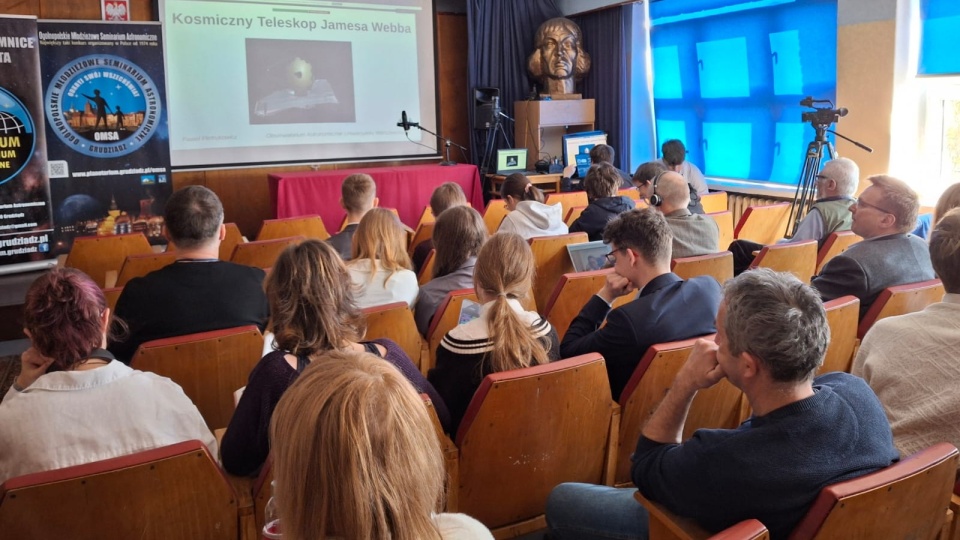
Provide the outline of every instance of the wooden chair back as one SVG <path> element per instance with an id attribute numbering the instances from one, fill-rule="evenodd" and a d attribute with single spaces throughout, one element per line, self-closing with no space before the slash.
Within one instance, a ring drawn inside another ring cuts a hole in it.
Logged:
<path id="1" fill-rule="evenodd" d="M 239 264 L 261 268 L 272 268 L 280 254 L 289 246 L 302 242 L 306 238 L 302 236 L 293 236 L 295 237 L 282 238 L 267 240 L 261 240 L 237 244 L 229 261 Z"/>
<path id="2" fill-rule="evenodd" d="M 264 220 L 261 228 L 257 236 L 257 241 L 272 240 L 299 236 L 324 240 L 328 239 L 330 235 L 327 231 L 322 220 L 319 215 L 310 215 L 288 218 Z"/>
<path id="3" fill-rule="evenodd" d="M 225 223 L 225 237 L 219 247 L 219 259 L 222 260 L 228 261 L 232 255 L 234 250 L 237 245 L 246 241 L 235 223 Z"/>
<path id="4" fill-rule="evenodd" d="M 939 443 L 879 471 L 825 487 L 790 535 L 789 540 L 847 538 L 900 538 L 937 539 L 945 527 L 945 518 L 950 501 L 958 460 L 958 449 L 947 443 Z"/>
<path id="5" fill-rule="evenodd" d="M 700 195 L 701 204 L 704 210 L 704 213 L 714 213 L 725 212 L 729 210 L 728 203 L 728 194 L 724 191 L 717 191 L 706 194 Z"/>
<path id="6" fill-rule="evenodd" d="M 476 518 L 492 529 L 503 528 L 544 515 L 547 497 L 552 489 L 561 482 L 581 482 L 610 485 L 604 473 L 609 469 L 609 446 L 611 436 L 616 437 L 616 404 L 612 402 L 603 357 L 593 353 L 543 365 L 488 375 L 477 390 L 460 425 L 456 439 L 460 454 L 459 460 L 458 511 Z"/>
<path id="7" fill-rule="evenodd" d="M 809 285 L 816 269 L 817 243 L 814 239 L 802 242 L 766 245 L 762 249 L 751 264 L 750 268 L 764 267 L 779 272 L 789 272 L 805 283 Z"/>
<path id="8" fill-rule="evenodd" d="M 877 321 L 888 317 L 921 311 L 929 305 L 941 301 L 945 291 L 943 286 L 939 279 L 935 279 L 917 283 L 900 285 L 884 289 L 876 299 L 862 318 L 858 328 L 857 336 L 860 340 Z"/>
<path id="9" fill-rule="evenodd" d="M 418 229 L 421 225 L 428 223 L 433 223 L 437 220 L 433 214 L 431 207 L 427 205 L 422 212 L 418 221 L 417 225 Z"/>
<path id="10" fill-rule="evenodd" d="M 830 342 L 828 346 L 823 364 L 818 371 L 818 374 L 840 371 L 849 373 L 852 365 L 853 355 L 858 343 L 857 334 L 860 300 L 854 296 L 845 296 L 824 303 L 828 322 L 830 329 Z"/>
<path id="11" fill-rule="evenodd" d="M 408 246 L 408 254 L 412 257 L 415 248 L 424 241 L 431 239 L 435 225 L 435 221 L 433 222 L 425 223 L 418 226 Z"/>
<path id="12" fill-rule="evenodd" d="M 845 251 L 854 244 L 862 240 L 863 238 L 848 230 L 844 231 L 834 232 L 828 235 L 823 244 L 818 251 L 816 265 L 816 274 L 819 274 L 826 263 L 834 257 Z"/>
<path id="13" fill-rule="evenodd" d="M 422 287 L 432 279 L 436 256 L 436 250 L 432 249 L 426 257 L 418 275 L 418 285 Z"/>
<path id="14" fill-rule="evenodd" d="M 114 310 L 115 312 L 116 304 L 122 291 L 122 287 L 112 287 L 110 288 L 102 289 L 107 302 L 107 304 L 112 313 Z"/>
<path id="15" fill-rule="evenodd" d="M 620 196 L 625 196 L 633 200 L 635 204 L 643 203 L 639 190 L 633 187 L 628 188 L 623 188 L 619 189 L 617 195 Z"/>
<path id="16" fill-rule="evenodd" d="M 117 287 L 124 287 L 132 278 L 141 277 L 175 262 L 176 258 L 175 252 L 164 252 L 162 253 L 155 253 L 131 255 L 126 258 L 119 272 L 115 285 Z"/>
<path id="17" fill-rule="evenodd" d="M 570 192 L 551 193 L 546 196 L 545 204 L 552 205 L 559 203 L 562 209 L 561 215 L 565 215 L 571 208 L 579 206 L 587 206 L 589 202 L 585 191 L 574 191 Z"/>
<path id="18" fill-rule="evenodd" d="M 614 269 L 603 269 L 601 270 L 563 274 L 543 309 L 543 315 L 551 324 L 561 340 L 572 322 L 580 312 L 589 299 L 601 289 L 605 282 L 607 275 L 612 273 Z M 613 304 L 614 308 L 619 307 L 633 299 L 636 295 L 625 295 L 616 299 Z"/>
<path id="19" fill-rule="evenodd" d="M 586 206 L 579 206 L 570 208 L 567 212 L 564 220 L 565 224 L 569 227 L 579 218 Z"/>
<path id="20" fill-rule="evenodd" d="M 484 222 L 490 234 L 496 233 L 508 212 L 505 205 L 505 201 L 501 199 L 491 199 L 488 203 L 484 211 L 483 216 Z"/>
<path id="21" fill-rule="evenodd" d="M 182 387 L 183 391 L 197 407 L 210 429 L 216 429 L 227 426 L 234 410 L 233 394 L 236 389 L 246 385 L 250 372 L 260 359 L 265 340 L 256 326 L 245 326 L 150 341 L 140 345 L 131 362 L 132 367 L 167 377 Z"/>
<path id="22" fill-rule="evenodd" d="M 708 213 L 707 216 L 715 220 L 719 229 L 719 237 L 718 244 L 721 249 L 727 249 L 735 238 L 734 233 L 733 215 L 731 211 L 726 210 L 720 212 Z"/>
<path id="23" fill-rule="evenodd" d="M 677 373 L 688 358 L 697 338 L 651 346 L 642 357 L 619 399 L 622 418 L 617 456 L 615 481 L 617 485 L 630 484 L 630 456 L 635 449 L 643 426 L 652 414 L 672 384 Z M 741 391 L 725 379 L 712 387 L 697 393 L 684 424 L 683 439 L 687 439 L 699 428 L 734 428 L 739 424 Z M 712 340 L 714 335 L 704 337 Z"/>
<path id="24" fill-rule="evenodd" d="M 408 227 L 400 220 L 399 213 L 398 209 L 394 208 L 380 207 L 393 213 L 401 224 L 407 230 L 408 234 L 414 232 Z M 339 226 L 338 231 L 343 231 L 348 224 L 346 215 L 344 215 Z"/>
<path id="25" fill-rule="evenodd" d="M 769 205 L 750 206 L 744 211 L 734 231 L 735 239 L 746 239 L 766 245 L 773 244 L 784 235 L 789 217 L 791 203 L 783 202 Z"/>
<path id="26" fill-rule="evenodd" d="M 657 540 L 770 540 L 769 532 L 761 522 L 755 519 L 744 520 L 715 534 L 711 534 L 697 524 L 693 519 L 678 516 L 666 509 L 663 505 L 648 500 L 637 491 L 633 497 L 648 511 L 649 517 L 648 539 Z"/>
<path id="27" fill-rule="evenodd" d="M 708 275 L 713 277 L 722 285 L 728 280 L 733 278 L 733 257 L 731 251 L 723 251 L 718 253 L 699 256 L 673 259 L 671 263 L 671 271 L 683 279 L 704 275 Z"/>
<path id="28" fill-rule="evenodd" d="M 366 340 L 381 338 L 391 339 L 399 345 L 416 366 L 420 366 L 423 340 L 416 326 L 413 314 L 407 303 L 402 301 L 379 306 L 368 307 L 362 310 L 367 323 Z"/>
<path id="29" fill-rule="evenodd" d="M 154 253 L 146 237 L 141 233 L 119 235 L 80 237 L 75 238 L 65 261 L 65 266 L 83 271 L 102 288 L 106 286 L 106 277 L 108 271 L 119 272 L 127 257 L 131 255 L 144 255 Z"/>
<path id="30" fill-rule="evenodd" d="M 274 478 L 272 471 L 272 456 L 268 456 L 267 460 L 262 467 L 259 475 L 252 483 L 251 495 L 253 499 L 254 513 L 254 518 L 256 526 L 257 538 L 260 538 L 260 534 L 265 524 L 265 511 L 266 505 L 272 496 L 271 484 Z"/>
<path id="31" fill-rule="evenodd" d="M 7 480 L 0 488 L 0 526 L 5 538 L 68 538 L 78 540 L 99 540 L 103 538 L 134 538 L 147 540 L 194 539 L 236 540 L 239 536 L 238 501 L 237 496 L 214 460 L 200 441 L 193 440 L 121 457 L 50 471 L 31 474 Z"/>
<path id="32" fill-rule="evenodd" d="M 560 235 L 530 238 L 529 242 L 533 253 L 536 272 L 533 289 L 536 306 L 545 306 L 558 281 L 562 275 L 573 271 L 572 263 L 566 248 L 567 244 L 583 243 L 588 241 L 588 235 L 583 232 Z"/>

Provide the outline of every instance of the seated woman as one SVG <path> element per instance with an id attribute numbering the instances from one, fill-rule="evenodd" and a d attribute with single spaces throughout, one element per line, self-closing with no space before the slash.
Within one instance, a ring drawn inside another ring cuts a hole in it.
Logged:
<path id="1" fill-rule="evenodd" d="M 401 301 L 405 302 L 412 307 L 419 290 L 417 277 L 411 269 L 411 262 L 406 250 L 406 233 L 395 214 L 388 209 L 374 208 L 367 212 L 361 220 L 352 240 L 352 258 L 347 264 L 351 279 L 356 288 L 355 299 L 360 308 L 375 306 Z"/>
<path id="2" fill-rule="evenodd" d="M 438 216 L 433 234 L 433 239 L 436 251 L 432 280 L 421 287 L 414 309 L 417 327 L 422 335 L 426 335 L 433 317 L 446 296 L 451 291 L 472 287 L 474 268 L 477 255 L 488 235 L 483 219 L 477 211 L 469 206 L 454 206 L 446 210 Z"/>
<path id="3" fill-rule="evenodd" d="M 284 540 L 313 540 L 331 538 L 383 540 L 396 539 L 493 539 L 491 533 L 479 521 L 462 514 L 437 514 L 442 504 L 445 474 L 441 449 L 426 406 L 409 383 L 397 370 L 369 354 L 353 351 L 336 351 L 319 355 L 279 401 L 271 426 L 271 439 L 274 443 L 273 467 L 281 528 Z"/>
<path id="4" fill-rule="evenodd" d="M 453 329 L 444 337 L 436 353 L 436 367 L 429 372 L 428 378 L 443 398 L 450 413 L 454 435 L 474 394 L 484 377 L 488 374 L 541 364 L 559 358 L 559 345 L 557 333 L 548 322 L 535 312 L 524 311 L 519 300 L 530 294 L 534 265 L 534 259 L 528 243 L 518 235 L 510 233 L 495 234 L 481 249 L 475 268 L 474 288 L 482 305 L 480 317 Z"/>
<path id="5" fill-rule="evenodd" d="M 569 232 L 562 215 L 563 210 L 560 204 L 552 205 L 544 204 L 544 196 L 541 190 L 534 186 L 527 177 L 519 173 L 514 173 L 506 177 L 501 187 L 500 194 L 509 212 L 502 222 L 497 232 L 512 232 L 520 235 L 525 239 L 540 236 L 548 236 L 565 234 Z"/>
<path id="6" fill-rule="evenodd" d="M 361 341 L 365 331 L 365 321 L 353 298 L 352 287 L 343 286 L 349 282 L 349 273 L 337 252 L 327 243 L 317 240 L 307 240 L 298 245 L 288 247 L 278 258 L 266 282 L 266 291 L 270 308 L 270 319 L 268 326 L 274 334 L 279 349 L 264 356 L 251 372 L 247 384 L 221 443 L 221 455 L 224 468 L 234 475 L 252 475 L 257 473 L 269 454 L 268 427 L 274 408 L 287 388 L 313 359 L 331 350 L 350 350 L 371 353 L 396 366 L 419 392 L 427 393 L 434 402 L 439 417 L 444 426 L 448 425 L 448 414 L 440 397 L 398 345 L 389 339 Z"/>
<path id="7" fill-rule="evenodd" d="M 611 163 L 601 163 L 590 167 L 583 182 L 588 199 L 588 205 L 577 220 L 572 223 L 569 232 L 586 232 L 590 241 L 602 240 L 602 231 L 608 222 L 622 213 L 635 208 L 635 202 L 627 196 L 617 195 L 621 181 L 619 172 Z"/>
<path id="8" fill-rule="evenodd" d="M 453 206 L 469 204 L 463 191 L 459 184 L 452 182 L 447 182 L 437 187 L 433 192 L 431 196 L 429 206 L 434 217 L 438 216 L 445 210 Z M 424 265 L 429 254 L 434 248 L 434 244 L 431 237 L 414 247 L 412 258 L 415 273 L 419 275 L 421 270 Z"/>
<path id="9" fill-rule="evenodd" d="M 21 373 L 0 404 L 0 482 L 21 475 L 73 466 L 136 453 L 193 439 L 202 441 L 214 457 L 218 454 L 216 441 L 194 404 L 185 396 L 181 388 L 167 378 L 135 370 L 117 360 L 105 349 L 110 310 L 100 288 L 87 276 L 76 269 L 56 268 L 37 278 L 27 291 L 24 308 L 24 331 L 32 345 L 21 357 Z"/>

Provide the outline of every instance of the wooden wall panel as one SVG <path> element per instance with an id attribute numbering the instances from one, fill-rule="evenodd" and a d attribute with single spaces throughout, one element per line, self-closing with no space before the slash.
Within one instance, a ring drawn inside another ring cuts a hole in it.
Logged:
<path id="1" fill-rule="evenodd" d="M 0 0 L 0 13 L 19 15 L 38 15 L 39 13 L 40 0 Z"/>
<path id="2" fill-rule="evenodd" d="M 441 133 L 460 145 L 469 148 L 470 133 L 468 116 L 469 112 L 468 105 L 469 94 L 467 65 L 468 61 L 467 20 L 465 14 L 448 14 L 440 13 L 437 17 L 438 100 L 440 104 Z M 466 157 L 454 146 L 451 150 L 451 157 L 454 161 L 461 162 L 469 160 L 469 150 Z"/>
<path id="3" fill-rule="evenodd" d="M 68 1 L 67 0 L 40 0 L 40 18 L 49 19 L 70 19 L 93 20 L 101 20 L 101 15 L 100 2 L 96 0 Z"/>

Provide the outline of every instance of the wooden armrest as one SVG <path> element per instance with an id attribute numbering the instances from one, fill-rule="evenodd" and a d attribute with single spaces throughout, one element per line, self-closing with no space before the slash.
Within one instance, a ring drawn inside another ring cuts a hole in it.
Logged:
<path id="1" fill-rule="evenodd" d="M 614 486 L 616 479 L 616 473 L 619 442 L 619 433 L 622 413 L 620 405 L 613 401 L 611 419 L 608 437 L 608 444 L 604 467 L 603 478 L 604 485 Z"/>
<path id="2" fill-rule="evenodd" d="M 110 270 L 105 272 L 105 284 L 104 288 L 111 288 L 115 287 L 118 279 L 118 271 L 114 270 Z"/>
<path id="3" fill-rule="evenodd" d="M 445 512 L 456 513 L 459 509 L 459 450 L 449 437 L 438 433 L 444 460 L 445 469 L 447 477 L 446 482 L 446 503 Z"/>
<path id="4" fill-rule="evenodd" d="M 649 539 L 654 540 L 698 540 L 708 538 L 712 535 L 690 519 L 681 517 L 674 514 L 661 505 L 647 499 L 638 491 L 635 495 L 635 499 L 647 509 L 649 514 Z"/>

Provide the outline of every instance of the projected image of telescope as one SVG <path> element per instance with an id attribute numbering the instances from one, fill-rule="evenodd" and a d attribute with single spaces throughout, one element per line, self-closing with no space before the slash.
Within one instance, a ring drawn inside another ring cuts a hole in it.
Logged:
<path id="1" fill-rule="evenodd" d="M 254 107 L 254 114 L 261 117 L 266 117 L 274 114 L 293 109 L 308 109 L 321 105 L 339 103 L 331 85 L 326 79 L 317 79 L 313 77 L 311 64 L 298 57 L 289 63 L 284 71 L 288 87 L 271 93 L 264 98 L 258 99 Z"/>

